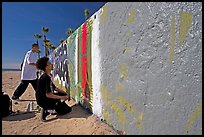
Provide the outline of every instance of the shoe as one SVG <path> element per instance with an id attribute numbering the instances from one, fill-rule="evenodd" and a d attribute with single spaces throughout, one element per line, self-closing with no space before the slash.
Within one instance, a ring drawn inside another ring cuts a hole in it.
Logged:
<path id="1" fill-rule="evenodd" d="M 49 114 L 50 113 L 52 115 L 56 115 L 58 113 L 54 110 L 47 110 Z"/>
<path id="2" fill-rule="evenodd" d="M 41 110 L 41 120 L 44 121 L 47 119 L 45 118 L 49 115 L 49 111 L 48 113 L 47 110 L 43 108 Z"/>

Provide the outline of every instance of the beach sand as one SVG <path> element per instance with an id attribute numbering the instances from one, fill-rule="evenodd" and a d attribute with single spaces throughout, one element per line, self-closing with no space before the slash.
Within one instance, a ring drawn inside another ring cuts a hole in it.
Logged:
<path id="1" fill-rule="evenodd" d="M 63 116 L 49 115 L 46 122 L 42 122 L 40 119 L 40 112 L 36 109 L 26 114 L 26 105 L 32 101 L 34 102 L 34 109 L 37 106 L 35 98 L 35 93 L 30 83 L 25 93 L 19 98 L 23 101 L 18 102 L 18 104 L 14 104 L 14 101 L 12 101 L 12 109 L 15 113 L 13 115 L 2 118 L 2 135 L 118 135 L 118 133 L 105 123 L 100 121 L 96 116 L 90 113 L 86 110 L 77 104 L 72 100 L 66 103 L 70 106 L 72 106 L 72 112 Z M 2 73 L 2 91 L 9 95 L 10 99 L 14 91 L 20 82 L 20 71 L 6 71 Z"/>

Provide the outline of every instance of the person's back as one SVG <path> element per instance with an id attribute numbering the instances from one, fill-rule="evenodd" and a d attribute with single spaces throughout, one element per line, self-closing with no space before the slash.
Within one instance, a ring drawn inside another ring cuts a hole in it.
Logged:
<path id="1" fill-rule="evenodd" d="M 47 115 L 49 115 L 48 111 L 51 109 L 53 109 L 55 110 L 57 114 L 61 115 L 69 113 L 72 109 L 65 103 L 65 100 L 70 100 L 70 96 L 64 91 L 56 87 L 53 83 L 50 77 L 50 75 L 53 65 L 52 67 L 52 63 L 49 62 L 49 58 L 47 57 L 43 57 L 37 60 L 36 65 L 38 69 L 43 71 L 45 73 L 39 78 L 36 91 L 36 96 L 37 104 L 41 107 L 42 107 L 41 113 L 41 117 L 42 121 L 46 120 Z"/>
<path id="2" fill-rule="evenodd" d="M 37 69 L 36 66 L 32 65 L 29 64 L 34 63 L 35 63 L 35 62 L 37 59 L 37 55 L 31 50 L 29 50 L 26 54 L 23 62 L 21 76 L 21 80 L 33 80 L 37 78 L 36 71 L 37 73 Z"/>
<path id="3" fill-rule="evenodd" d="M 47 102 L 51 102 L 49 101 L 53 99 L 48 99 L 50 98 L 46 97 L 46 93 L 49 89 L 48 86 L 51 87 L 53 86 L 50 78 L 45 72 L 38 80 L 38 82 L 36 92 L 36 100 L 39 106 L 43 107 L 47 107 L 48 106 Z M 49 103 L 49 106 L 53 107 L 52 106 L 54 105 Z"/>

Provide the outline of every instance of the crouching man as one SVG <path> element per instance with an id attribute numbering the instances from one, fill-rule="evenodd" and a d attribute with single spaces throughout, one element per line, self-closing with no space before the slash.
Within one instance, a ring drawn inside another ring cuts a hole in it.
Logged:
<path id="1" fill-rule="evenodd" d="M 59 115 L 67 114 L 67 113 L 71 112 L 72 108 L 68 106 L 65 102 L 67 99 L 68 101 L 70 100 L 70 96 L 64 91 L 56 87 L 53 83 L 51 79 L 51 75 L 50 74 L 53 67 L 53 65 L 49 62 L 49 58 L 47 57 L 42 57 L 37 60 L 36 65 L 37 69 L 39 69 L 43 71 L 43 73 L 39 79 L 37 84 L 36 97 L 37 103 L 41 108 L 42 106 L 41 113 L 41 120 L 44 121 L 45 121 L 47 116 L 51 113 L 56 113 Z M 54 110 L 54 112 L 49 112 L 49 110 Z"/>

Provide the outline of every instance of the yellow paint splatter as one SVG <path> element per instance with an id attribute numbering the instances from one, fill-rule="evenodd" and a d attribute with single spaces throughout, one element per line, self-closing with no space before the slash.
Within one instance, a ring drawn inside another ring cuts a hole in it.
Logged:
<path id="1" fill-rule="evenodd" d="M 202 117 L 202 98 L 197 104 L 194 109 L 191 115 L 187 121 L 187 122 L 184 129 L 184 133 L 187 134 L 188 134 L 188 132 L 192 127 L 198 119 L 201 115 Z"/>
<path id="2" fill-rule="evenodd" d="M 133 113 L 134 111 L 133 107 L 130 102 L 129 104 L 129 101 L 128 101 L 122 97 L 121 96 L 117 96 L 116 99 L 117 100 L 121 103 L 119 104 L 121 104 L 130 112 L 128 113 Z"/>
<path id="3" fill-rule="evenodd" d="M 102 85 L 101 89 L 102 93 L 102 98 L 106 100 L 111 99 L 112 94 L 108 93 L 106 86 Z"/>
<path id="4" fill-rule="evenodd" d="M 107 119 L 105 120 L 109 119 L 109 112 L 105 110 L 103 110 L 103 115 L 104 119 Z"/>
<path id="5" fill-rule="evenodd" d="M 142 129 L 143 127 L 142 123 L 143 117 L 143 112 L 140 112 L 138 116 L 137 127 L 138 129 Z"/>
<path id="6" fill-rule="evenodd" d="M 123 125 L 125 124 L 126 120 L 124 113 L 121 109 L 122 108 L 119 108 L 117 104 L 111 101 L 107 102 L 107 105 L 111 107 L 115 112 L 119 120 L 119 123 Z"/>
<path id="7" fill-rule="evenodd" d="M 122 79 L 127 80 L 128 80 L 128 69 L 126 65 L 127 64 L 121 64 L 119 73 L 122 78 Z"/>
<path id="8" fill-rule="evenodd" d="M 128 23 L 131 23 L 129 24 L 134 23 L 136 15 L 136 10 L 135 9 L 131 9 L 131 11 L 128 18 Z"/>
<path id="9" fill-rule="evenodd" d="M 88 21 L 90 29 L 92 27 L 93 21 L 90 17 L 87 21 Z"/>
<path id="10" fill-rule="evenodd" d="M 103 118 L 106 120 L 107 124 L 112 125 L 111 121 L 110 120 L 110 115 L 108 111 L 104 110 L 103 109 L 102 115 L 103 113 Z"/>
<path id="11" fill-rule="evenodd" d="M 180 14 L 180 21 L 181 19 L 180 28 L 180 38 L 179 47 L 182 47 L 182 45 L 186 37 L 186 35 L 188 31 L 188 30 L 190 27 L 192 23 L 192 15 L 193 14 L 182 11 Z"/>
<path id="12" fill-rule="evenodd" d="M 123 54 L 127 52 L 130 52 L 132 50 L 129 48 L 124 48 L 122 52 L 123 52 Z"/>
<path id="13" fill-rule="evenodd" d="M 172 21 L 171 34 L 171 38 L 170 43 L 171 41 L 170 45 L 171 44 L 169 56 L 169 63 L 172 63 L 174 57 L 174 53 L 175 41 L 175 18 L 173 15 Z"/>
<path id="14" fill-rule="evenodd" d="M 102 14 L 100 20 L 102 21 L 99 21 L 105 24 L 106 24 L 107 20 L 107 4 L 105 4 L 102 8 Z"/>
<path id="15" fill-rule="evenodd" d="M 122 84 L 117 84 L 116 87 L 116 91 L 119 92 L 124 92 L 124 85 Z"/>

